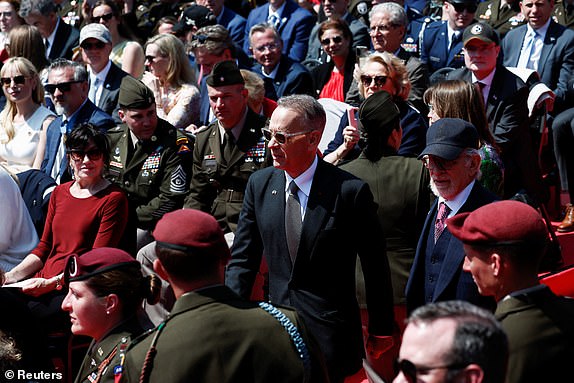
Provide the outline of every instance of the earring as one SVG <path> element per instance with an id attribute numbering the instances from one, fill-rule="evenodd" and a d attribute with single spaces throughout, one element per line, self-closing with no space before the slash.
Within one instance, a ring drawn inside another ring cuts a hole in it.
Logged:
<path id="1" fill-rule="evenodd" d="M 106 314 L 109 315 L 110 313 L 109 309 L 108 311 L 107 309 Z"/>

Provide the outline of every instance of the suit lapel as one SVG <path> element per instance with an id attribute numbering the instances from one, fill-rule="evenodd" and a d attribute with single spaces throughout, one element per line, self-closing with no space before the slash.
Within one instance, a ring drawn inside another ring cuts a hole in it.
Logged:
<path id="1" fill-rule="evenodd" d="M 542 74 L 549 55 L 554 47 L 559 36 L 557 25 L 552 21 L 551 21 L 545 37 L 545 39 L 540 56 L 537 72 L 540 74 Z"/>
<path id="2" fill-rule="evenodd" d="M 527 28 L 526 26 L 522 26 L 519 30 L 514 41 L 510 41 L 508 45 L 509 49 L 504 53 L 511 53 L 510 56 L 511 57 L 510 62 L 508 66 L 517 67 L 523 42 L 526 34 Z"/>

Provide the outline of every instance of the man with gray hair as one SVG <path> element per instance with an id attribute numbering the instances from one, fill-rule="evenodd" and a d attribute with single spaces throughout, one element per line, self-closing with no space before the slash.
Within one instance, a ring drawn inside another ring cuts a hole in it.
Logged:
<path id="1" fill-rule="evenodd" d="M 55 3 L 51 0 L 22 0 L 20 5 L 19 16 L 23 18 L 27 24 L 37 27 L 44 40 L 46 48 L 46 56 L 51 60 L 62 58 L 72 59 L 73 53 L 73 49 L 78 46 L 79 36 L 79 31 L 64 22 L 58 15 Z"/>
<path id="2" fill-rule="evenodd" d="M 256 62 L 251 70 L 256 73 L 264 80 L 265 90 L 265 96 L 270 99 L 277 101 L 280 97 L 296 94 L 303 94 L 314 95 L 313 80 L 308 70 L 302 65 L 292 60 L 286 55 L 282 54 L 282 40 L 274 27 L 268 23 L 261 23 L 253 26 L 250 31 L 249 35 L 250 45 L 250 51 Z"/>
<path id="3" fill-rule="evenodd" d="M 445 223 L 447 218 L 463 212 L 470 212 L 497 199 L 497 197 L 489 192 L 476 181 L 480 173 L 481 156 L 478 152 L 479 138 L 475 126 L 461 119 L 449 118 L 441 118 L 429 127 L 426 138 L 426 147 L 419 157 L 430 172 L 432 192 L 438 197 L 428 213 L 417 247 L 413 264 L 406 287 L 406 300 L 408 313 L 426 303 L 455 299 L 468 301 L 483 307 L 493 309 L 495 304 L 491 297 L 481 297 L 469 272 L 463 271 L 464 253 L 462 242 L 452 236 Z"/>
<path id="4" fill-rule="evenodd" d="M 331 382 L 343 382 L 344 378 L 357 372 L 361 366 L 364 350 L 361 320 L 355 293 L 355 264 L 358 253 L 364 272 L 369 320 L 367 349 L 370 353 L 384 352 L 392 345 L 393 317 L 392 290 L 384 237 L 377 215 L 372 193 L 366 183 L 320 159 L 317 150 L 326 121 L 325 111 L 318 101 L 307 95 L 297 95 L 281 98 L 267 128 L 263 129 L 273 160 L 273 166 L 256 172 L 249 178 L 232 251 L 232 257 L 226 269 L 226 284 L 243 298 L 249 298 L 264 253 L 269 269 L 269 300 L 273 303 L 295 307 L 301 314 L 325 356 Z"/>

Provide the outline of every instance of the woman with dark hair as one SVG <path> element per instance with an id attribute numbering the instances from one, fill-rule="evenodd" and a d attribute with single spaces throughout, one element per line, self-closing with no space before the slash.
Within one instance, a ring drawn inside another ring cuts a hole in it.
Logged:
<path id="1" fill-rule="evenodd" d="M 62 275 L 66 257 L 72 254 L 81 254 L 93 248 L 119 245 L 124 233 L 128 218 L 128 208 L 127 199 L 122 190 L 103 177 L 104 170 L 109 162 L 109 153 L 108 142 L 104 133 L 97 131 L 92 125 L 85 123 L 73 130 L 66 141 L 67 154 L 74 180 L 58 186 L 53 190 L 49 204 L 45 227 L 40 243 L 22 262 L 5 275 L 5 284 L 23 281 L 21 288 L 23 293 L 40 299 L 50 293 L 63 299 L 62 288 Z"/>
<path id="2" fill-rule="evenodd" d="M 122 22 L 122 16 L 119 8 L 114 0 L 98 0 L 95 4 L 91 12 L 91 23 L 100 23 L 106 26 L 111 34 L 113 47 L 110 56 L 110 60 L 124 71 L 136 78 L 140 78 L 144 71 L 144 50 L 133 34 Z"/>
<path id="3" fill-rule="evenodd" d="M 489 128 L 482 96 L 472 83 L 461 80 L 446 80 L 433 85 L 424 93 L 423 100 L 428 105 L 429 111 L 428 115 L 431 125 L 442 118 L 460 118 L 473 124 L 478 131 L 480 142 L 480 147 L 479 151 L 482 159 L 480 170 L 481 174 L 479 178 L 481 184 L 490 191 L 499 196 L 503 197 L 504 175 L 504 167 L 500 155 L 500 151 Z"/>
<path id="4" fill-rule="evenodd" d="M 113 248 L 98 248 L 81 255 L 71 255 L 67 260 L 64 272 L 64 283 L 68 288 L 68 292 L 62 303 L 62 309 L 70 314 L 71 332 L 75 335 L 89 336 L 93 339 L 76 378 L 76 382 L 114 382 L 118 374 L 117 366 L 121 366 L 125 352 L 130 340 L 141 334 L 144 330 L 137 319 L 144 299 L 150 304 L 154 304 L 159 300 L 160 280 L 155 274 L 144 277 L 141 270 L 141 264 L 126 252 Z"/>
<path id="5" fill-rule="evenodd" d="M 352 82 L 355 62 L 355 54 L 351 48 L 353 35 L 345 20 L 337 19 L 332 21 L 326 21 L 321 24 L 317 35 L 324 51 L 328 54 L 329 60 L 312 69 L 311 74 L 315 81 L 315 87 L 318 98 L 329 98 L 344 102 L 345 95 L 349 89 Z"/>
<path id="6" fill-rule="evenodd" d="M 3 62 L 9 58 L 9 52 L 7 48 L 10 42 L 9 37 L 9 32 L 15 27 L 19 25 L 25 24 L 24 20 L 17 14 L 20 8 L 20 0 L 2 0 L 0 3 L 0 61 Z"/>

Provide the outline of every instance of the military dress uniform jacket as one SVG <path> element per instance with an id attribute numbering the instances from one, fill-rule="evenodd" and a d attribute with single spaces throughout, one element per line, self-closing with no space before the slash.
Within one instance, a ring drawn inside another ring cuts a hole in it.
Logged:
<path id="1" fill-rule="evenodd" d="M 141 143 L 138 148 L 133 149 L 134 153 L 130 156 L 132 142 L 128 126 L 124 123 L 108 132 L 111 153 L 108 173 L 109 179 L 124 190 L 127 194 L 132 212 L 135 210 L 137 217 L 137 227 L 143 229 L 153 229 L 157 221 L 166 213 L 181 207 L 188 189 L 192 160 L 191 156 L 192 144 L 185 135 L 177 130 L 166 121 L 158 119 L 158 124 L 154 135 L 148 140 Z"/>
<path id="2" fill-rule="evenodd" d="M 447 21 L 435 21 L 428 25 L 423 34 L 420 56 L 421 61 L 427 65 L 431 74 L 438 70 L 446 67 L 457 68 L 464 66 L 464 57 L 462 51 L 463 46 L 462 39 L 462 30 L 460 40 L 449 49 L 449 39 L 448 34 Z"/>
<path id="3" fill-rule="evenodd" d="M 526 19 L 520 10 L 519 1 L 516 1 L 512 4 L 505 7 L 505 9 L 500 9 L 501 0 L 488 0 L 490 1 L 479 2 L 476 13 L 476 17 L 479 21 L 483 21 L 487 23 L 495 29 L 496 29 L 502 39 L 510 30 L 511 30 L 526 23 Z"/>
<path id="4" fill-rule="evenodd" d="M 555 296 L 544 284 L 515 292 L 498 302 L 495 314 L 508 336 L 510 353 L 508 373 L 506 383 L 525 383 L 554 382 L 564 380 L 564 377 L 571 376 L 571 365 L 574 358 L 574 299 Z"/>
<path id="5" fill-rule="evenodd" d="M 224 232 L 235 231 L 238 222 L 243 200 L 246 184 L 252 173 L 271 164 L 271 159 L 261 130 L 266 124 L 266 118 L 248 109 L 244 126 L 233 150 L 231 160 L 227 163 L 223 157 L 220 132 L 217 121 L 210 124 L 208 128 L 198 133 L 193 154 L 193 175 L 191 181 L 189 194 L 185 201 L 184 207 L 197 209 L 211 214 L 217 219 Z"/>
<path id="6" fill-rule="evenodd" d="M 257 303 L 242 300 L 225 286 L 220 285 L 186 293 L 177 300 L 167 320 L 154 331 L 141 337 L 133 342 L 127 352 L 122 382 L 138 382 L 147 353 L 154 339 L 157 352 L 154 357 L 148 383 L 216 382 L 221 383 L 290 383 L 303 382 L 305 370 L 303 360 L 298 354 L 293 342 L 285 328 L 269 313 L 260 308 Z M 305 328 L 295 311 L 281 307 L 281 310 L 297 328 L 310 353 L 310 382 L 324 382 L 323 373 L 319 367 L 321 359 L 314 350 Z"/>

